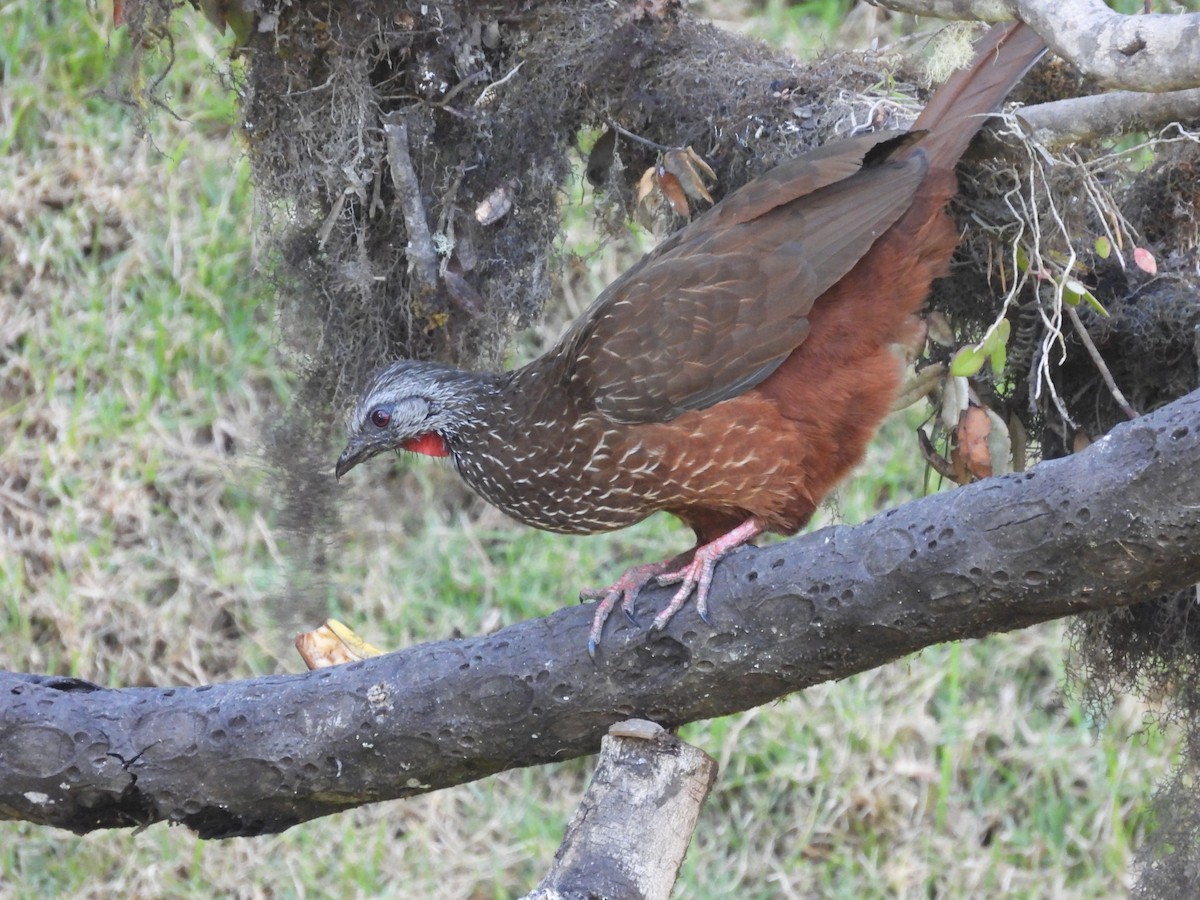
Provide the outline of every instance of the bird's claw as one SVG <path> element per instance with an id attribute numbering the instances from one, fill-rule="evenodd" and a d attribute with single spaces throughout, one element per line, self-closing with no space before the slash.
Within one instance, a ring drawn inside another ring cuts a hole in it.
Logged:
<path id="1" fill-rule="evenodd" d="M 661 631 L 695 593 L 697 614 L 706 625 L 713 626 L 708 614 L 708 598 L 716 565 L 733 550 L 762 533 L 764 527 L 752 517 L 725 535 L 696 549 L 688 563 L 673 571 L 668 571 L 671 561 L 636 566 L 627 571 L 610 588 L 581 591 L 581 599 L 598 601 L 588 639 L 589 655 L 594 659 L 604 626 L 618 600 L 631 623 L 638 627 L 632 612 L 633 604 L 642 588 L 652 580 L 661 585 L 680 584 L 670 603 L 655 618 L 650 627 L 651 631 Z"/>
<path id="2" fill-rule="evenodd" d="M 680 584 L 679 588 L 666 608 L 658 614 L 651 626 L 651 630 L 661 630 L 683 606 L 691 595 L 695 592 L 697 613 L 706 625 L 713 626 L 708 614 L 708 599 L 717 564 L 732 551 L 762 533 L 763 527 L 756 519 L 751 518 L 725 535 L 696 549 L 690 561 L 676 571 L 659 574 L 656 581 L 661 585 Z"/>
<path id="3" fill-rule="evenodd" d="M 624 573 L 612 587 L 597 589 L 587 589 L 580 592 L 581 601 L 596 601 L 597 604 L 588 638 L 588 655 L 595 659 L 596 650 L 601 640 L 603 628 L 615 606 L 620 600 L 621 608 L 630 623 L 636 628 L 640 628 L 640 624 L 634 614 L 633 607 L 637 597 L 643 587 L 661 573 L 666 563 L 652 563 L 633 567 Z"/>
<path id="4" fill-rule="evenodd" d="M 656 617 L 650 627 L 652 631 L 661 631 L 686 603 L 690 596 L 694 593 L 696 597 L 696 611 L 703 622 L 711 627 L 712 623 L 708 615 L 708 597 L 716 565 L 725 553 L 706 553 L 702 547 L 687 565 L 674 572 L 665 573 L 657 576 L 657 583 L 663 586 L 675 584 L 680 585 L 670 602 Z"/>
<path id="5" fill-rule="evenodd" d="M 697 596 L 697 613 L 704 622 L 711 627 L 712 623 L 707 614 L 708 593 L 716 564 L 725 553 L 698 553 L 692 561 L 676 571 L 664 573 L 667 562 L 648 564 L 631 568 L 611 588 L 589 589 L 580 592 L 581 601 L 596 601 L 597 604 L 588 638 L 588 654 L 594 661 L 606 622 L 619 601 L 623 612 L 635 629 L 641 627 L 633 611 L 635 601 L 642 588 L 653 580 L 660 585 L 681 584 L 666 608 L 656 616 L 650 627 L 651 632 L 662 630 L 693 594 Z"/>
<path id="6" fill-rule="evenodd" d="M 617 602 L 622 596 L 624 592 L 617 585 L 607 589 L 586 589 L 580 592 L 580 598 L 581 602 L 595 601 L 597 604 L 588 638 L 588 654 L 594 660 L 604 624 Z"/>

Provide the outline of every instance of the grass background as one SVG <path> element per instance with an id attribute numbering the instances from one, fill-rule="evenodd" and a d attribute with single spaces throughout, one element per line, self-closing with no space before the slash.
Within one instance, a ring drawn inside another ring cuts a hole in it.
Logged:
<path id="1" fill-rule="evenodd" d="M 235 101 L 214 70 L 222 39 L 195 13 L 177 31 L 177 61 L 165 84 L 173 112 L 153 115 L 144 139 L 138 111 L 105 96 L 125 43 L 104 12 L 28 1 L 0 5 L 0 667 L 69 674 L 113 685 L 200 683 L 301 668 L 291 649 L 291 633 L 334 613 L 385 647 L 478 631 L 540 614 L 629 563 L 677 551 L 686 535 L 663 519 L 605 538 L 569 538 L 530 531 L 465 498 L 452 473 L 427 461 L 397 466 L 382 497 L 383 463 L 356 474 L 346 489 L 354 530 L 332 537 L 329 580 L 293 594 L 261 435 L 286 405 L 293 377 L 276 344 L 271 292 L 261 278 L 250 180 L 235 129 Z M 680 897 L 1102 897 L 1124 892 L 1134 853 L 1151 826 L 1147 802 L 1177 752 L 1177 738 L 1145 723 L 1145 708 L 1125 699 L 1099 724 L 1065 690 L 1063 628 L 1056 624 L 975 642 L 931 648 L 913 658 L 737 716 L 688 726 L 682 735 L 717 758 L 722 769 L 681 875 Z M 0 897 L 509 897 L 529 890 L 546 867 L 591 769 L 589 760 L 506 774 L 410 801 L 382 804 L 301 826 L 279 836 L 206 843 L 167 825 L 79 837 L 22 823 L 0 822 Z M 924 479 L 908 419 L 887 425 L 859 474 L 820 517 L 856 521 L 922 492 Z M 722 18 L 793 46 L 815 43 L 837 19 L 836 3 L 790 8 L 772 1 L 752 22 L 739 7 L 722 6 Z M 595 261 L 594 290 L 625 263 L 611 255 Z"/>

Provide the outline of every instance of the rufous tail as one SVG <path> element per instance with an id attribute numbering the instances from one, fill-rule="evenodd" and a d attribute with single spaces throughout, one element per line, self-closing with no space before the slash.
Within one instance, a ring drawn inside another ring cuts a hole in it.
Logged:
<path id="1" fill-rule="evenodd" d="M 992 27 L 977 43 L 975 56 L 967 67 L 957 71 L 935 91 L 928 104 L 912 126 L 914 131 L 926 131 L 929 135 L 919 143 L 927 155 L 931 170 L 952 169 L 990 113 L 997 110 L 1011 90 L 1047 49 L 1044 42 L 1028 25 L 1018 21 Z"/>

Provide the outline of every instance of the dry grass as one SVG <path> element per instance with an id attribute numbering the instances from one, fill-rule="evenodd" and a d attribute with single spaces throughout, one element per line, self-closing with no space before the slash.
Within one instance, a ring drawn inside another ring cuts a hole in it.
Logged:
<path id="1" fill-rule="evenodd" d="M 89 94 L 109 81 L 108 32 L 83 13 L 25 1 L 0 7 L 0 55 L 6 66 L 0 106 L 0 406 L 0 666 L 65 673 L 116 685 L 202 682 L 299 667 L 290 654 L 283 554 L 258 436 L 286 398 L 291 377 L 274 352 L 270 295 L 256 278 L 248 179 L 229 128 L 233 106 L 208 69 L 211 33 L 195 16 L 170 84 L 181 122 L 161 114 L 152 125 L 157 150 L 141 140 L 128 111 Z M 1112 896 L 1128 884 L 1130 860 L 1147 829 L 1146 803 L 1175 752 L 1174 740 L 1141 725 L 1143 710 L 1127 700 L 1107 723 L 1087 722 L 1080 704 L 1064 696 L 1061 627 L 1051 626 L 967 644 L 932 648 L 911 659 L 744 714 L 688 727 L 683 735 L 720 759 L 721 777 L 702 819 L 677 895 L 688 897 Z M 203 844 L 177 827 L 74 836 L 17 823 L 0 824 L 0 897 L 318 897 L 323 896 L 508 897 L 529 889 L 549 860 L 591 765 L 579 761 L 512 773 L 404 803 L 386 804 L 298 827 L 281 836 Z M 677 547 L 682 536 L 668 523 L 655 521 L 606 539 L 570 539 L 518 529 L 463 498 L 449 473 L 422 463 L 400 468 L 405 509 L 378 500 L 370 487 L 382 465 L 352 480 L 355 531 L 334 538 L 334 565 L 303 603 L 341 615 L 378 643 L 400 645 L 538 615 L 624 562 Z M 891 425 L 838 505 L 842 516 L 855 521 L 921 491 L 921 478 L 906 424 Z"/>

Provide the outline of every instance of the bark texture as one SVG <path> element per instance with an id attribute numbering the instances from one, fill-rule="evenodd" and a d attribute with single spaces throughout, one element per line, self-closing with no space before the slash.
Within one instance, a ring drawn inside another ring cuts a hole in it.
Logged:
<path id="1" fill-rule="evenodd" d="M 717 777 L 717 764 L 711 757 L 647 720 L 632 720 L 614 725 L 602 741 L 599 761 L 591 783 L 567 829 L 550 871 L 526 900 L 586 900 L 597 897 L 619 897 L 634 900 L 668 900 L 672 891 L 702 807 Z"/>
<path id="2" fill-rule="evenodd" d="M 1195 64 L 1200 52 L 1200 13 L 1123 15 L 1108 8 L 1102 0 L 878 0 L 882 7 L 938 18 L 995 21 L 1018 18 L 1032 26 L 1045 39 L 1052 50 L 1104 86 L 1145 92 L 1178 90 L 1200 86 L 1200 71 Z"/>
<path id="3" fill-rule="evenodd" d="M 907 504 L 854 527 L 833 527 L 761 549 L 748 548 L 721 564 L 713 587 L 710 629 L 689 608 L 653 637 L 623 622 L 609 630 L 595 665 L 585 652 L 591 609 L 573 603 L 549 617 L 523 622 L 488 636 L 432 643 L 338 668 L 193 688 L 106 689 L 71 679 L 0 673 L 0 815 L 84 832 L 168 820 L 185 824 L 206 838 L 261 834 L 362 804 L 435 790 L 498 772 L 593 753 L 610 724 L 636 715 L 672 727 L 761 705 L 816 683 L 847 677 L 933 644 L 1015 629 L 1078 612 L 1123 606 L 1200 582 L 1200 398 L 1199 390 L 1143 418 L 1118 427 L 1080 454 Z M 643 609 L 666 602 L 666 590 L 646 592 Z"/>

